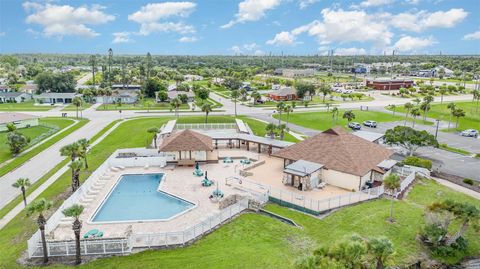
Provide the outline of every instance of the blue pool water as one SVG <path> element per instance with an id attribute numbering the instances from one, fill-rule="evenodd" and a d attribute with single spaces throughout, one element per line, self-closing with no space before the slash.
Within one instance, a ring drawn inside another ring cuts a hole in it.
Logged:
<path id="1" fill-rule="evenodd" d="M 157 191 L 159 184 L 163 177 L 163 174 L 135 174 L 133 175 L 123 175 L 119 181 L 93 217 L 92 222 L 107 222 L 130 221 L 142 221 L 167 219 L 187 210 L 195 205 L 192 203 L 166 193 Z"/>

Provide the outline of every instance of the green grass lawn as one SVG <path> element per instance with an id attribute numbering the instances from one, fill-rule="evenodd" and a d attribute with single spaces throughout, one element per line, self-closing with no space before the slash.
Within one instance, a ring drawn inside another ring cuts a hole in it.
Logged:
<path id="1" fill-rule="evenodd" d="M 46 111 L 50 110 L 54 107 L 52 106 L 46 106 L 42 105 L 40 106 L 36 106 L 34 105 L 34 101 L 32 100 L 33 101 L 28 101 L 20 103 L 4 103 L 0 104 L 0 111 Z"/>
<path id="2" fill-rule="evenodd" d="M 53 118 L 43 118 L 39 120 L 39 125 L 28 128 L 23 128 L 16 130 L 19 132 L 30 138 L 31 140 L 30 144 L 23 150 L 25 150 L 42 141 L 57 132 L 73 123 L 73 121 L 69 119 Z M 7 132 L 0 132 L 0 164 L 14 157 L 11 153 L 9 147 L 7 143 Z"/>
<path id="3" fill-rule="evenodd" d="M 459 119 L 459 125 L 455 130 L 456 118 L 450 118 L 450 111 L 447 107 L 448 103 L 444 102 L 443 104 L 436 103 L 431 105 L 431 109 L 428 113 L 427 116 L 431 118 L 439 119 L 443 121 L 447 121 L 451 120 L 451 128 L 454 129 L 449 131 L 459 131 L 471 128 L 475 129 L 480 130 L 480 106 L 477 113 L 476 108 L 476 103 L 470 102 L 455 102 L 458 108 L 462 108 L 466 112 L 466 116 Z M 396 111 L 404 113 L 407 111 L 402 107 L 397 106 Z"/>
<path id="4" fill-rule="evenodd" d="M 121 104 L 123 105 L 119 106 L 116 104 L 105 104 L 100 106 L 96 109 L 97 111 L 108 110 L 168 110 L 172 109 L 170 103 L 166 102 L 162 103 L 158 103 L 152 98 L 148 98 L 150 99 L 146 99 L 146 101 L 151 101 L 152 105 L 148 107 L 145 105 L 145 101 L 137 104 Z M 189 109 L 189 106 L 186 104 L 182 104 L 179 109 Z"/>
<path id="5" fill-rule="evenodd" d="M 76 130 L 80 128 L 89 121 L 85 119 L 81 119 L 77 124 L 59 134 L 24 154 L 19 156 L 0 168 L 0 177 L 6 174 L 12 170 L 20 166 L 33 157 L 42 151 L 46 149 L 59 141 Z M 50 123 L 47 124 L 57 124 L 57 126 L 64 126 L 61 128 L 65 128 L 66 121 L 70 121 L 70 124 L 73 124 L 73 121 L 65 118 L 55 118 L 49 119 Z"/>
<path id="6" fill-rule="evenodd" d="M 315 246 L 332 243 L 343 236 L 354 232 L 370 236 L 385 235 L 394 242 L 396 250 L 395 264 L 407 264 L 414 261 L 418 257 L 422 247 L 415 238 L 423 222 L 423 207 L 436 200 L 450 198 L 460 201 L 468 201 L 480 206 L 479 201 L 439 185 L 431 181 L 425 181 L 414 188 L 405 201 L 395 202 L 395 215 L 397 222 L 390 225 L 386 220 L 389 213 L 389 201 L 382 199 L 342 209 L 321 220 L 277 205 L 268 205 L 268 209 L 288 217 L 305 228 L 300 229 L 289 226 L 277 220 L 257 214 L 244 214 L 189 247 L 166 250 L 151 250 L 128 256 L 101 259 L 79 266 L 83 268 L 130 268 L 134 267 L 153 268 L 290 268 L 295 258 L 311 251 Z M 118 148 L 139 147 L 145 146 L 152 136 L 144 130 L 154 126 L 161 126 L 173 117 L 146 117 L 124 122 L 100 143 L 91 149 L 88 155 L 89 171 L 81 174 L 82 181 L 102 163 L 113 152 Z M 26 241 L 37 229 L 34 218 L 19 214 L 0 231 L 0 268 L 22 268 L 15 262 L 26 250 Z M 47 213 L 48 217 L 63 202 L 70 189 L 70 171 L 67 171 L 39 196 L 54 201 L 54 208 Z M 470 245 L 467 255 L 479 254 L 480 249 L 480 237 L 474 236 L 470 228 L 467 234 Z M 188 123 L 203 122 L 203 116 L 179 117 L 179 123 Z M 210 122 L 233 122 L 233 117 L 212 117 Z M 455 257 L 448 262 L 455 262 L 462 257 Z M 68 268 L 61 265 L 56 265 L 52 268 Z"/>
<path id="7" fill-rule="evenodd" d="M 265 129 L 267 124 L 263 122 L 257 120 L 253 118 L 249 118 L 244 116 L 239 116 L 238 118 L 242 119 L 244 122 L 248 124 L 254 133 L 255 135 L 263 137 L 267 134 Z M 294 142 L 298 142 L 299 141 L 295 137 L 288 133 L 285 133 L 284 141 Z"/>
<path id="8" fill-rule="evenodd" d="M 62 111 L 76 111 L 77 109 L 76 105 L 70 104 L 68 105 L 61 110 Z M 91 107 L 92 105 L 92 104 L 84 102 L 81 107 L 78 108 L 78 111 L 87 109 Z"/>
<path id="9" fill-rule="evenodd" d="M 332 112 L 300 112 L 298 113 L 291 113 L 289 117 L 289 122 L 301 126 L 313 129 L 320 130 L 326 130 L 332 127 Z M 354 110 L 355 118 L 352 122 L 357 122 L 361 124 L 364 121 L 368 120 L 372 120 L 376 121 L 381 124 L 383 122 L 400 121 L 404 120 L 404 117 L 397 115 L 394 116 L 391 114 L 379 112 L 367 111 Z M 348 121 L 342 117 L 344 110 L 339 110 L 338 119 L 337 125 L 347 127 Z M 285 121 L 287 117 L 284 112 L 282 115 L 282 120 Z M 279 115 L 275 113 L 274 117 L 278 119 Z M 421 120 L 417 120 L 417 124 L 421 122 Z M 368 131 L 368 126 L 364 128 Z"/>

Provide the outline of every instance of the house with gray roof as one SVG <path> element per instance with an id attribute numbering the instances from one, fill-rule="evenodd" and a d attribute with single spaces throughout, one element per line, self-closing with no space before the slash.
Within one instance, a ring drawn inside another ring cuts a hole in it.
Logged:
<path id="1" fill-rule="evenodd" d="M 72 93 L 57 93 L 52 92 L 48 93 L 43 93 L 39 95 L 36 95 L 33 97 L 37 103 L 48 104 L 68 104 L 72 103 L 73 98 L 82 96 L 82 94 Z"/>
<path id="2" fill-rule="evenodd" d="M 19 103 L 31 100 L 32 99 L 32 95 L 27 93 L 21 92 L 0 92 L 0 103 Z"/>

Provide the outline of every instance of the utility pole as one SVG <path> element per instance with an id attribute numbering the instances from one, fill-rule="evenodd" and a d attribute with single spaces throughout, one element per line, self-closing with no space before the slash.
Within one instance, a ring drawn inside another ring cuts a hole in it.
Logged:
<path id="1" fill-rule="evenodd" d="M 93 78 L 92 76 L 93 84 L 94 89 L 96 85 L 95 78 L 95 71 L 96 63 L 96 59 L 95 55 L 91 55 L 91 60 L 92 72 Z"/>
<path id="2" fill-rule="evenodd" d="M 108 75 L 109 85 L 111 88 L 112 84 L 112 72 L 111 68 L 113 59 L 113 50 L 110 48 L 108 51 Z"/>

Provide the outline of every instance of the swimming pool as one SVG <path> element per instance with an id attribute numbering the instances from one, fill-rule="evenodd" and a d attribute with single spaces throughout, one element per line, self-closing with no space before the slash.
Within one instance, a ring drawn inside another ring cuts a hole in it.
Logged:
<path id="1" fill-rule="evenodd" d="M 180 198 L 158 190 L 158 186 L 164 177 L 163 173 L 155 174 L 135 174 L 123 175 L 96 211 L 92 218 L 91 222 L 95 223 L 110 222 L 129 222 L 152 221 L 158 221 L 167 220 L 194 207 L 194 204 Z"/>

